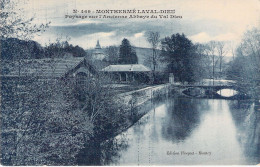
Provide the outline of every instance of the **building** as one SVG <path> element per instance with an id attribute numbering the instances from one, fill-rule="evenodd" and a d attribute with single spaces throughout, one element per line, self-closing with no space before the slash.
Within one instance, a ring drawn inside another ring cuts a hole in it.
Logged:
<path id="1" fill-rule="evenodd" d="M 37 81 L 47 82 L 59 79 L 64 79 L 69 77 L 74 78 L 78 85 L 83 85 L 89 78 L 93 78 L 93 76 L 97 73 L 95 69 L 88 63 L 84 57 L 75 57 L 69 56 L 71 57 L 57 58 L 32 59 L 23 59 L 19 61 L 15 61 L 10 63 L 4 63 L 2 68 L 1 77 L 2 82 L 7 81 L 12 81 L 14 84 L 17 80 L 25 82 L 30 80 L 30 78 L 37 78 Z"/>
<path id="2" fill-rule="evenodd" d="M 126 83 L 137 82 L 146 83 L 150 81 L 151 75 L 151 70 L 147 67 L 141 64 L 121 64 L 119 65 L 110 65 L 106 67 L 101 70 L 104 74 L 109 76 L 112 80 L 113 81 L 120 83 Z"/>
<path id="3" fill-rule="evenodd" d="M 106 55 L 102 49 L 100 45 L 99 40 L 98 40 L 95 48 L 92 52 L 92 59 L 101 60 L 105 59 Z"/>

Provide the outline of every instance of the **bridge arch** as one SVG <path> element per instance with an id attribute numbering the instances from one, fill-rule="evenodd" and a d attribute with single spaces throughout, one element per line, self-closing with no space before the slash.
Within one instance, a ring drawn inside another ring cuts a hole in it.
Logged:
<path id="1" fill-rule="evenodd" d="M 199 98 L 203 98 L 222 99 L 246 99 L 250 98 L 238 87 L 233 85 L 229 85 L 213 86 L 206 86 L 202 85 L 204 86 L 182 86 L 178 87 L 181 89 L 179 91 L 181 94 L 182 95 L 190 97 Z M 229 96 L 224 96 L 218 93 L 218 91 L 224 90 L 227 89 L 228 89 L 236 91 L 236 94 Z"/>

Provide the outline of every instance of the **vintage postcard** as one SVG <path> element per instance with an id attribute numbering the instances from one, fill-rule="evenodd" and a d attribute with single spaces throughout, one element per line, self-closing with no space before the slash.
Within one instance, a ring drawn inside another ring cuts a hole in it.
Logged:
<path id="1" fill-rule="evenodd" d="M 1 95 L 1 166 L 34 166 L 38 165 L 65 166 L 69 165 L 100 166 L 131 166 L 218 165 L 256 165 L 260 163 L 260 11 L 260 0 L 104 0 L 0 0 L 1 4 L 0 20 L 1 44 Z"/>

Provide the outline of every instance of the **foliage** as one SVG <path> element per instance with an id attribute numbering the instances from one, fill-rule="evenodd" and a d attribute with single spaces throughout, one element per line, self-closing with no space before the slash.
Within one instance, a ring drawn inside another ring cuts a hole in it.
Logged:
<path id="1" fill-rule="evenodd" d="M 33 35 L 46 29 L 50 23 L 50 22 L 45 24 L 37 25 L 32 24 L 33 19 L 35 18 L 26 18 L 24 15 L 24 10 L 17 8 L 21 5 L 16 1 L 6 0 L 1 0 L 0 3 L 1 10 L 0 17 L 0 33 L 1 39 L 10 38 L 28 39 L 32 37 Z"/>
<path id="2" fill-rule="evenodd" d="M 251 30 L 250 30 L 245 33 L 240 45 L 237 49 L 236 51 L 236 55 L 235 60 L 231 62 L 227 72 L 228 77 L 232 79 L 237 80 L 240 85 L 245 88 L 252 94 L 255 96 L 258 96 L 256 90 L 259 90 L 260 75 L 260 32 L 259 28 L 255 28 Z"/>
<path id="3" fill-rule="evenodd" d="M 91 122 L 94 124 L 94 136 L 95 140 L 104 140 L 104 138 L 112 135 L 120 128 L 122 128 L 126 125 L 127 115 L 126 111 L 123 111 L 122 108 L 123 107 L 121 103 L 119 103 L 120 99 L 113 99 L 111 98 L 113 95 L 111 90 L 114 89 L 110 86 L 104 86 L 108 79 L 105 75 L 99 74 L 99 77 L 91 80 L 87 80 L 85 86 L 79 86 L 77 90 L 79 97 L 81 97 L 82 110 L 87 111 Z"/>
<path id="4" fill-rule="evenodd" d="M 151 60 L 153 68 L 152 67 L 153 71 L 152 69 L 153 73 L 153 79 L 155 83 L 156 78 L 155 71 L 158 64 L 158 56 L 157 49 L 160 42 L 160 36 L 159 32 L 153 32 L 151 31 L 146 34 L 147 38 L 147 41 L 151 44 L 153 52 Z"/>
<path id="5" fill-rule="evenodd" d="M 162 50 L 161 55 L 164 59 L 164 61 L 168 63 L 166 71 L 169 73 L 173 73 L 173 74 L 177 81 L 184 82 L 193 82 L 200 79 L 201 75 L 197 75 L 199 69 L 200 69 L 199 65 L 200 65 L 199 61 L 198 61 L 200 57 L 195 53 L 196 48 L 190 40 L 183 34 L 182 35 L 178 33 L 174 34 L 170 37 L 165 37 L 165 38 L 162 42 Z"/>
<path id="6" fill-rule="evenodd" d="M 77 86 L 73 78 L 54 79 L 54 77 L 46 78 L 40 78 L 36 76 L 27 76 L 23 77 L 19 76 L 11 79 L 7 78 L 1 76 L 1 163 L 5 165 L 72 165 L 76 164 L 77 156 L 80 151 L 93 136 L 101 138 L 100 136 L 113 134 L 117 129 L 126 123 L 126 118 L 127 114 L 118 110 L 119 103 L 112 101 L 107 89 L 103 87 L 101 80 L 97 78 L 86 83 L 85 87 L 87 91 L 84 92 L 85 97 L 79 101 L 80 90 L 75 88 Z M 58 39 L 56 43 L 51 44 L 43 50 L 36 42 L 28 41 L 23 41 L 30 39 L 34 34 L 46 29 L 49 23 L 38 26 L 32 24 L 33 18 L 26 19 L 22 14 L 21 9 L 19 14 L 15 9 L 20 5 L 10 0 L 1 0 L 0 26 L 1 38 L 1 44 L 5 44 L 3 50 L 5 58 L 12 61 L 27 58 L 42 58 L 42 54 L 52 58 L 62 56 L 66 53 L 70 53 L 75 56 L 86 56 L 85 50 L 77 46 L 69 45 L 68 42 L 62 42 Z M 130 56 L 135 57 L 137 63 L 137 58 L 132 50 Z M 28 48 L 22 46 L 27 46 Z"/>
<path id="7" fill-rule="evenodd" d="M 226 73 L 227 73 L 227 77 L 230 79 L 234 80 L 238 80 L 244 82 L 245 82 L 243 77 L 245 77 L 248 70 L 245 69 L 248 65 L 250 62 L 248 58 L 248 57 L 243 56 L 241 55 L 237 55 L 237 57 L 231 62 L 230 63 Z"/>
<path id="8" fill-rule="evenodd" d="M 77 101 L 74 97 L 72 90 L 74 84 L 71 80 L 63 81 L 52 80 L 44 81 L 35 78 L 30 77 L 22 79 L 20 78 L 18 81 L 10 80 L 3 81 L 1 89 L 2 93 L 1 117 L 1 128 L 2 138 L 1 142 L 2 154 L 2 164 L 9 165 L 64 165 L 75 164 L 76 156 L 79 151 L 87 141 L 92 133 L 93 126 L 89 120 L 89 118 L 85 112 L 77 108 Z"/>
<path id="9" fill-rule="evenodd" d="M 212 78 L 212 64 L 211 55 L 209 55 L 209 50 L 208 44 L 202 44 L 199 43 L 195 44 L 195 46 L 196 50 L 195 50 L 197 57 L 198 55 L 198 60 L 196 60 L 199 66 L 197 67 L 200 67 L 197 72 L 198 72 L 197 75 L 199 75 L 204 78 Z"/>
<path id="10" fill-rule="evenodd" d="M 226 55 L 228 51 L 227 44 L 225 42 L 221 42 L 219 41 L 217 42 L 216 43 L 216 49 L 218 54 L 219 68 L 220 76 L 218 77 L 222 78 L 222 70 L 224 61 L 223 59 L 225 55 Z"/>
<path id="11" fill-rule="evenodd" d="M 61 42 L 58 38 L 56 43 L 49 44 L 51 45 L 45 47 L 43 47 L 38 43 L 34 41 L 30 40 L 26 41 L 15 38 L 7 38 L 1 40 L 1 59 L 5 61 L 14 61 L 22 59 L 30 59 L 51 58 L 55 58 L 62 57 L 66 54 L 70 54 L 75 57 L 86 57 L 88 56 L 84 49 L 78 46 L 74 46 L 70 44 L 66 41 Z"/>
<path id="12" fill-rule="evenodd" d="M 129 40 L 128 40 L 124 38 L 122 41 L 122 44 L 120 45 L 119 54 L 118 63 L 121 64 L 138 64 L 138 59 L 135 51 L 130 44 Z"/>
<path id="13" fill-rule="evenodd" d="M 105 52 L 108 57 L 106 59 L 109 63 L 110 64 L 117 64 L 118 62 L 119 52 L 119 48 L 116 46 L 110 46 L 106 48 L 105 47 Z"/>
<path id="14" fill-rule="evenodd" d="M 228 43 L 223 41 L 210 41 L 203 46 L 205 46 L 204 51 L 208 58 L 211 63 L 207 65 L 210 65 L 208 69 L 211 69 L 211 74 L 212 72 L 211 78 L 219 78 L 223 79 L 225 76 L 223 72 L 225 69 L 227 64 L 224 60 L 224 58 L 229 51 L 233 52 L 232 48 L 228 47 Z"/>
<path id="15" fill-rule="evenodd" d="M 67 40 L 62 42 L 60 38 L 58 38 L 55 43 L 52 43 L 45 47 L 45 56 L 48 57 L 53 57 L 51 58 L 58 57 L 62 57 L 66 54 L 64 53 L 69 53 L 73 55 L 75 57 L 86 57 L 87 55 L 87 54 L 84 49 L 78 46 L 79 45 L 74 46 L 71 44 L 69 44 Z"/>
<path id="16" fill-rule="evenodd" d="M 80 151 L 86 146 L 90 139 L 99 142 L 105 138 L 111 136 L 120 129 L 125 127 L 127 122 L 127 114 L 121 108 L 120 103 L 111 98 L 112 95 L 109 87 L 104 87 L 103 84 L 107 79 L 103 75 L 93 79 L 86 78 L 85 86 L 79 85 L 75 82 L 75 78 L 68 77 L 61 79 L 48 78 L 43 79 L 31 76 L 25 77 L 16 77 L 17 80 L 5 78 L 8 80 L 2 78 L 1 87 L 2 96 L 1 107 L 2 116 L 1 121 L 1 133 L 2 131 L 1 148 L 5 150 L 2 154 L 2 163 L 6 165 L 70 165 L 77 164 L 77 158 Z M 55 66 L 50 65 L 50 68 L 55 68 Z"/>
<path id="17" fill-rule="evenodd" d="M 28 40 L 29 41 L 21 40 L 20 40 L 16 38 L 8 38 L 4 39 L 1 39 L 1 59 L 10 61 L 17 60 L 20 58 L 23 59 L 36 59 L 44 57 L 44 48 L 41 47 L 40 44 L 34 41 Z M 21 49 L 22 48 L 24 49 Z"/>

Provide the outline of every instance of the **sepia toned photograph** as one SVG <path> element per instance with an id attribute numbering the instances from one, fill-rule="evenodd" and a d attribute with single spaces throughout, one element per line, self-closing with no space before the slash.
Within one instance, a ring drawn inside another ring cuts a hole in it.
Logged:
<path id="1" fill-rule="evenodd" d="M 100 0 L 1 0 L 0 21 L 1 44 L 0 73 L 1 86 L 0 97 L 1 166 L 164 166 L 187 165 L 260 165 L 260 0 Z"/>

